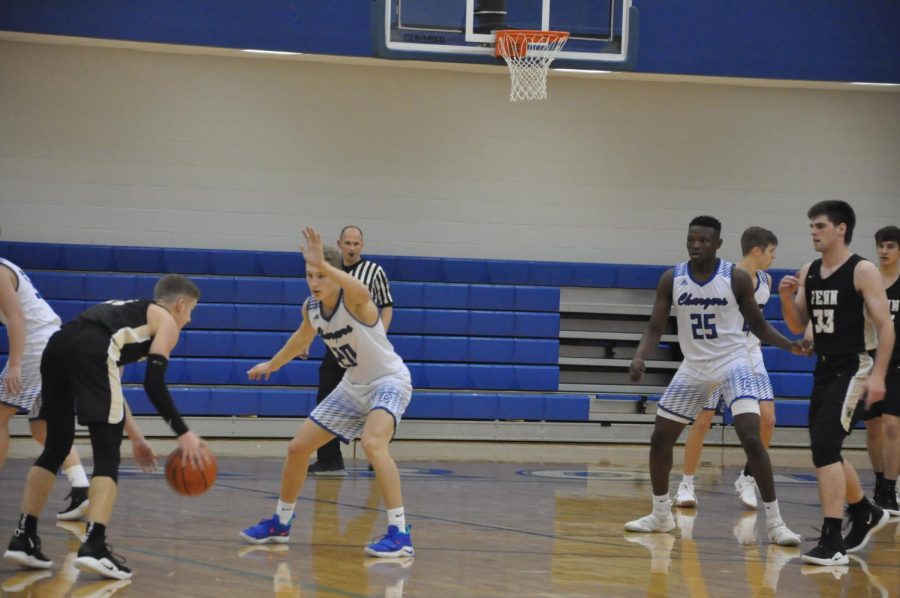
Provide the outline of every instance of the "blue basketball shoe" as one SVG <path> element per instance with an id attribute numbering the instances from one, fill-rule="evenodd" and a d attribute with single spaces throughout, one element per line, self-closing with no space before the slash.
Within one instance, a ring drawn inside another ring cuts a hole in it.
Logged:
<path id="1" fill-rule="evenodd" d="M 289 542 L 291 523 L 286 524 L 281 524 L 277 515 L 273 515 L 272 518 L 262 520 L 257 524 L 242 531 L 239 535 L 246 541 L 253 544 L 280 543 L 285 543 Z"/>
<path id="2" fill-rule="evenodd" d="M 414 555 L 410 532 L 410 526 L 407 526 L 405 532 L 401 532 L 398 527 L 394 525 L 390 525 L 385 535 L 375 542 L 366 547 L 365 552 L 371 556 L 384 558 L 401 557 L 410 557 Z"/>

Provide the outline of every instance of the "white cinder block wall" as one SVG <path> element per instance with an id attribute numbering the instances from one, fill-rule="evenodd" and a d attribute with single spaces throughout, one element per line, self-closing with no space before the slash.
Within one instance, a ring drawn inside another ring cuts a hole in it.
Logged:
<path id="1" fill-rule="evenodd" d="M 872 232 L 887 222 L 900 223 L 900 94 L 644 82 L 551 77 L 549 102 L 508 103 L 508 76 L 477 73 L 172 54 L 128 50 L 3 42 L 0 46 L 0 233 L 5 240 L 225 248 L 294 250 L 301 225 L 314 224 L 333 239 L 342 225 L 355 222 L 366 231 L 369 252 L 385 254 L 632 263 L 671 263 L 684 259 L 683 242 L 687 221 L 701 212 L 718 216 L 725 224 L 726 257 L 738 258 L 737 238 L 744 227 L 757 223 L 774 229 L 782 241 L 776 266 L 795 267 L 812 257 L 804 212 L 813 202 L 830 197 L 849 200 L 860 214 L 856 251 L 872 256 Z"/>

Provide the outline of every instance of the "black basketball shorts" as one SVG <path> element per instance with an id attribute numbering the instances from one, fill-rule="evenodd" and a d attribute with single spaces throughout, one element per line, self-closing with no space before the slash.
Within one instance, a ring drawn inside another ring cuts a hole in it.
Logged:
<path id="1" fill-rule="evenodd" d="M 848 435 L 862 415 L 864 405 L 861 400 L 865 382 L 873 364 L 872 358 L 864 353 L 858 354 L 819 357 L 814 372 L 814 381 L 809 412 L 809 425 L 811 432 L 814 428 L 831 430 L 842 435 Z"/>
<path id="2" fill-rule="evenodd" d="M 886 392 L 884 399 L 872 405 L 871 409 L 865 410 L 864 419 L 867 420 L 879 417 L 885 414 L 900 417 L 900 359 L 895 359 L 889 365 L 885 380 Z"/>
<path id="3" fill-rule="evenodd" d="M 76 320 L 68 324 L 50 338 L 43 354 L 41 364 L 43 404 L 41 410 L 41 417 L 46 419 L 66 410 L 76 410 L 79 424 L 107 423 L 116 424 L 124 419 L 124 400 L 118 366 L 108 355 L 110 336 L 103 328 L 93 323 Z"/>

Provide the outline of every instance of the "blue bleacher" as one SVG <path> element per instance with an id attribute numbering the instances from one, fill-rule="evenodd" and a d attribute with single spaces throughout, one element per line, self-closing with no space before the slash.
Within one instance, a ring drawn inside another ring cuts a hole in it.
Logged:
<path id="1" fill-rule="evenodd" d="M 390 339 L 409 365 L 417 391 L 407 417 L 460 419 L 508 419 L 581 421 L 588 420 L 588 396 L 558 394 L 560 286 L 576 286 L 653 289 L 666 266 L 648 266 L 400 256 L 371 256 L 388 273 L 396 305 Z M 298 253 L 278 252 L 0 242 L 0 253 L 28 270 L 39 290 L 66 321 L 93 303 L 112 298 L 149 297 L 160 272 L 191 274 L 204 296 L 174 353 L 168 379 L 178 386 L 177 399 L 188 414 L 305 415 L 314 405 L 314 388 L 271 388 L 247 382 L 245 372 L 255 362 L 273 355 L 300 322 L 300 304 L 308 294 L 302 257 Z M 814 361 L 768 347 L 762 349 L 777 397 L 808 398 Z M 325 348 L 316 340 L 309 361 L 294 361 L 273 377 L 271 385 L 309 387 L 316 383 L 318 362 Z M 778 401 L 779 425 L 805 425 L 806 400 Z M 763 310 L 778 330 L 793 337 L 783 323 L 777 292 Z M 140 385 L 128 388 L 129 399 L 149 408 Z M 127 368 L 126 382 L 140 383 L 143 365 Z M 7 351 L 6 335 L 0 335 L 0 353 Z M 775 285 L 785 272 L 773 271 Z"/>
<path id="2" fill-rule="evenodd" d="M 809 400 L 801 400 L 793 399 L 791 400 L 775 400 L 775 410 L 776 426 L 783 427 L 789 427 L 808 428 Z M 729 410 L 723 416 L 723 423 L 730 426 L 733 422 L 733 418 Z M 862 421 L 858 421 L 854 429 L 864 429 L 865 425 Z"/>
<path id="3" fill-rule="evenodd" d="M 808 357 L 798 356 L 786 351 L 771 347 L 763 347 L 762 350 L 764 361 L 767 371 L 772 372 L 812 372 L 815 366 L 815 357 Z"/>
<path id="4" fill-rule="evenodd" d="M 777 424 L 782 426 L 797 427 L 808 427 L 808 415 L 809 401 L 795 400 L 793 401 L 776 401 L 776 406 L 775 415 Z"/>
<path id="5" fill-rule="evenodd" d="M 809 373 L 803 372 L 780 372 L 770 371 L 769 375 L 775 395 L 777 397 L 805 398 L 809 397 L 812 389 L 812 377 Z"/>
<path id="6" fill-rule="evenodd" d="M 781 427 L 797 427 L 804 428 L 808 427 L 808 419 L 809 401 L 801 398 L 785 400 L 776 399 L 775 404 L 776 426 Z M 733 416 L 729 410 L 724 411 L 722 419 L 724 425 L 733 425 Z M 647 397 L 647 401 L 651 403 L 658 403 L 661 395 L 652 395 Z M 864 428 L 864 423 L 861 421 L 857 424 L 856 429 Z"/>
<path id="7" fill-rule="evenodd" d="M 523 391 L 557 391 L 559 382 L 559 371 L 557 366 L 455 363 L 408 363 L 414 387 L 425 389 L 469 389 Z M 251 385 L 258 384 L 248 380 L 246 372 L 260 360 L 225 358 L 173 358 L 169 361 L 166 378 L 168 383 L 174 384 L 219 385 Z M 318 379 L 319 360 L 294 360 L 272 375 L 267 384 L 279 386 L 316 386 Z M 126 384 L 142 384 L 146 362 L 140 362 L 126 367 L 122 380 Z M 6 364 L 6 355 L 1 355 L 0 367 Z"/>
<path id="8" fill-rule="evenodd" d="M 299 253 L 289 252 L 174 248 L 116 247 L 101 245 L 77 245 L 0 241 L 0 253 L 27 270 L 91 271 L 147 273 L 175 272 L 197 275 L 255 276 L 304 278 L 304 263 Z M 653 289 L 668 266 L 498 260 L 470 258 L 447 258 L 371 255 L 371 259 L 379 263 L 392 281 L 457 283 L 503 285 L 530 285 L 548 287 L 577 286 L 616 288 Z M 794 271 L 772 269 L 774 291 L 783 275 Z M 767 307 L 767 315 L 774 316 L 777 309 L 777 293 L 773 291 L 773 299 Z"/>
<path id="9" fill-rule="evenodd" d="M 540 394 L 521 395 L 488 393 L 460 393 L 416 391 L 404 417 L 422 419 L 562 421 L 584 421 L 588 419 L 589 399 L 582 395 Z M 216 389 L 197 387 L 181 387 L 173 385 L 170 389 L 173 399 L 183 414 L 191 416 L 221 416 L 306 417 L 315 407 L 315 389 L 262 388 Z M 125 386 L 124 393 L 134 415 L 152 415 L 157 413 L 140 386 Z"/>
<path id="10" fill-rule="evenodd" d="M 559 312 L 559 289 L 533 286 L 515 286 L 395 282 L 390 285 L 396 305 L 409 308 Z M 155 275 L 31 271 L 30 277 L 46 299 L 79 299 L 102 301 L 113 297 L 122 298 L 149 296 L 159 276 Z M 221 276 L 217 277 L 198 276 L 193 278 L 200 289 L 203 303 L 268 304 L 282 304 L 297 307 L 309 294 L 305 279 Z"/>
<path id="11" fill-rule="evenodd" d="M 559 330 L 559 314 L 531 312 L 519 312 L 413 309 L 395 308 L 391 329 L 391 333 L 505 337 L 510 336 L 557 339 Z M 301 321 L 300 309 L 296 306 L 245 304 L 209 304 L 201 303 L 193 313 L 191 327 L 195 329 L 293 331 L 298 327 Z M 78 313 L 89 303 L 60 300 L 48 301 L 62 317 Z"/>
<path id="12" fill-rule="evenodd" d="M 27 270 L 130 272 L 176 272 L 192 275 L 266 276 L 303 278 L 304 264 L 298 253 L 175 248 L 114 247 L 101 245 L 66 245 L 47 243 L 8 242 L 0 242 L 0 253 Z M 527 285 L 551 287 L 570 286 L 637 288 L 654 288 L 666 266 L 637 266 L 629 264 L 599 264 L 402 256 L 383 256 L 371 255 L 371 259 L 382 265 L 391 280 L 405 281 L 502 285 Z"/>
<path id="13" fill-rule="evenodd" d="M 482 364 L 557 365 L 559 350 L 558 343 L 548 339 L 509 339 L 412 335 L 388 335 L 399 355 L 407 362 L 455 362 Z M 226 357 L 260 359 L 267 359 L 277 352 L 290 336 L 284 332 L 245 332 L 184 329 L 172 355 L 176 357 Z M 310 359 L 320 360 L 326 350 L 321 340 L 315 339 L 310 350 Z M 8 353 L 8 337 L 0 333 L 0 354 Z"/>

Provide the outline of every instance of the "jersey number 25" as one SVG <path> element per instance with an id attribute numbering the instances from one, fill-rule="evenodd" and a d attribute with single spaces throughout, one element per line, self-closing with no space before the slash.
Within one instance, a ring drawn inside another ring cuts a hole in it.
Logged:
<path id="1" fill-rule="evenodd" d="M 715 322 L 715 314 L 690 314 L 692 334 L 694 339 L 713 339 L 717 338 L 717 330 Z"/>

